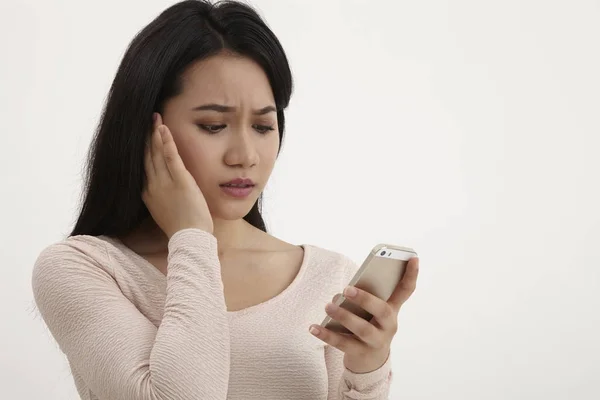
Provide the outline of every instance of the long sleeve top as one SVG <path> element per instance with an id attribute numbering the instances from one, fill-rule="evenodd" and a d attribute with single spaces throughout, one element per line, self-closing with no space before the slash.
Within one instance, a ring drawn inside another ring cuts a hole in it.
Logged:
<path id="1" fill-rule="evenodd" d="M 310 324 L 321 322 L 324 317 L 324 305 L 349 282 L 358 266 L 343 255 L 311 245 L 304 245 L 304 259 L 296 278 L 282 293 L 264 302 L 239 311 L 228 311 L 225 302 L 216 237 L 200 229 L 185 229 L 173 235 L 168 244 L 168 271 L 165 275 L 117 239 L 105 236 L 74 236 L 46 247 L 37 258 L 33 269 L 32 284 L 36 304 L 44 321 L 69 363 L 78 393 L 83 400 L 295 400 L 388 399 L 391 376 L 390 359 L 378 370 L 364 374 L 356 374 L 344 368 L 342 352 L 326 344 L 307 332 Z"/>

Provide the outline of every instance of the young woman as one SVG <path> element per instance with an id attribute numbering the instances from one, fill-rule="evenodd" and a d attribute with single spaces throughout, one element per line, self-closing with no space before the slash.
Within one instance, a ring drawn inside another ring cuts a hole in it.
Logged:
<path id="1" fill-rule="evenodd" d="M 348 257 L 314 246 L 289 244 L 268 234 L 260 212 L 260 199 L 280 149 L 284 130 L 284 112 L 292 91 L 292 79 L 285 53 L 276 37 L 252 9 L 238 2 L 209 3 L 191 0 L 169 7 L 134 38 L 118 70 L 90 151 L 85 197 L 79 217 L 69 238 L 45 248 L 35 263 L 32 281 L 36 303 L 45 322 L 68 359 L 80 398 L 91 400 L 197 399 L 387 399 L 391 376 L 390 345 L 396 331 L 398 310 L 415 288 L 418 261 L 415 257 L 388 303 L 360 290 L 346 289 L 345 294 L 376 317 L 371 323 L 326 304 L 348 283 L 358 267 Z M 347 327 L 354 335 L 343 335 L 315 327 L 326 312 Z"/>

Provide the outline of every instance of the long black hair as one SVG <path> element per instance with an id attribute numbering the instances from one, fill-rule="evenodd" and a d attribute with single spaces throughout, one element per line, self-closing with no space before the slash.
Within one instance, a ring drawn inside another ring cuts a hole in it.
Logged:
<path id="1" fill-rule="evenodd" d="M 243 3 L 236 1 L 220 1 L 214 4 L 204 0 L 186 0 L 169 7 L 134 37 L 123 58 L 110 89 L 98 126 L 90 147 L 84 171 L 85 177 L 80 214 L 70 235 L 117 236 L 128 234 L 150 215 L 141 197 L 145 177 L 144 162 L 144 145 L 152 130 L 152 112 L 161 112 L 166 101 L 182 92 L 182 74 L 190 64 L 225 50 L 251 58 L 263 68 L 269 80 L 276 104 L 281 148 L 284 131 L 284 110 L 288 105 L 292 91 L 292 76 L 286 56 L 279 41 L 255 10 Z M 244 219 L 254 226 L 266 232 L 266 227 L 261 212 L 262 194 Z"/>

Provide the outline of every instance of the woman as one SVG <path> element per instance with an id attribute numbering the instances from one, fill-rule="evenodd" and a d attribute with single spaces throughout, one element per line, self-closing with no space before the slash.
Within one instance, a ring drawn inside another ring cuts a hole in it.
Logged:
<path id="1" fill-rule="evenodd" d="M 260 212 L 260 195 L 270 176 L 283 139 L 285 110 L 292 91 L 291 73 L 280 42 L 252 9 L 238 2 L 183 1 L 167 9 L 136 36 L 127 51 L 115 77 L 90 153 L 85 196 L 81 212 L 70 237 L 43 250 L 36 262 L 32 280 L 35 299 L 42 316 L 69 361 L 78 392 L 83 399 L 263 399 L 387 399 L 391 375 L 389 354 L 399 308 L 415 288 L 418 259 L 411 260 L 406 275 L 388 303 L 361 291 L 351 298 L 351 288 L 344 293 L 376 317 L 371 323 L 329 305 L 326 311 L 355 334 L 341 335 L 315 326 L 324 316 L 324 305 L 349 282 L 358 267 L 345 256 L 313 246 L 293 246 L 268 234 Z"/>

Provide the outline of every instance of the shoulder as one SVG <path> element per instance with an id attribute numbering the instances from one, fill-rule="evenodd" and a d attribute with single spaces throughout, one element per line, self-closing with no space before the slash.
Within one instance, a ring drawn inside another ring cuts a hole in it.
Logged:
<path id="1" fill-rule="evenodd" d="M 350 280 L 359 268 L 356 262 L 341 252 L 318 246 L 306 244 L 304 246 L 307 258 L 307 262 L 311 264 L 311 268 L 319 275 L 323 275 L 341 281 L 344 285 Z"/>
<path id="2" fill-rule="evenodd" d="M 36 298 L 42 297 L 44 293 L 50 292 L 50 288 L 65 288 L 83 281 L 87 278 L 97 277 L 104 278 L 112 276 L 112 269 L 107 250 L 106 242 L 98 237 L 83 235 L 70 237 L 47 246 L 39 254 L 34 264 L 31 278 L 32 288 Z"/>
<path id="3" fill-rule="evenodd" d="M 101 238 L 85 235 L 73 236 L 45 247 L 40 253 L 36 259 L 34 267 L 34 271 L 47 266 L 54 266 L 94 262 L 105 264 L 108 262 L 107 242 Z"/>
<path id="4" fill-rule="evenodd" d="M 343 253 L 322 247 L 310 244 L 304 244 L 297 246 L 267 234 L 264 234 L 265 242 L 274 247 L 293 256 L 298 262 L 303 261 L 305 269 L 312 278 L 323 279 L 332 282 L 338 282 L 347 283 L 354 275 L 359 267 L 355 262 Z"/>

